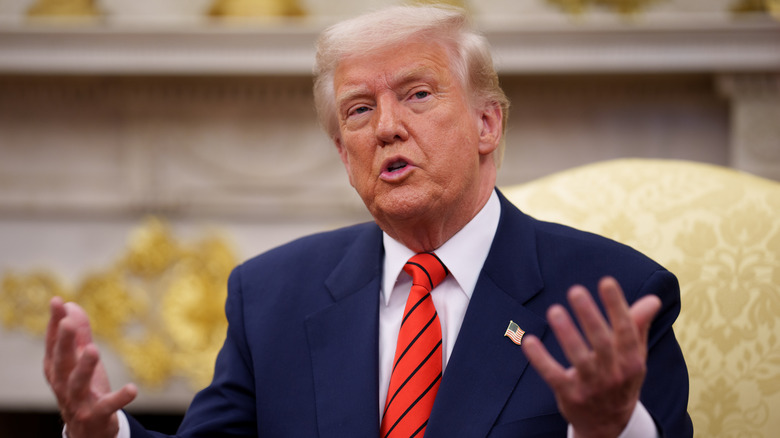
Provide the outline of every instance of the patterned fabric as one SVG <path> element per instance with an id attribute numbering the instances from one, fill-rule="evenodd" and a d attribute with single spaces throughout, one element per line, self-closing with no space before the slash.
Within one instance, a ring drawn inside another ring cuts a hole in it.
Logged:
<path id="1" fill-rule="evenodd" d="M 565 171 L 527 184 L 504 189 L 503 193 L 522 210 L 540 219 L 562 223 L 607 236 L 632 246 L 658 261 L 677 275 L 681 284 L 682 312 L 674 327 L 688 364 L 691 383 L 689 410 L 698 436 L 739 437 L 774 437 L 780 429 L 780 349 L 777 332 L 780 321 L 780 184 L 725 168 L 690 162 L 636 159 L 605 162 Z"/>
<path id="2" fill-rule="evenodd" d="M 448 273 L 443 263 L 433 253 L 423 253 L 413 256 L 405 265 L 403 270 L 412 276 L 413 284 L 405 306 L 403 318 L 398 338 L 384 414 L 379 435 L 384 438 L 409 438 L 423 435 L 429 418 L 442 375 L 442 342 L 441 327 L 433 302 L 430 291 L 444 279 Z"/>

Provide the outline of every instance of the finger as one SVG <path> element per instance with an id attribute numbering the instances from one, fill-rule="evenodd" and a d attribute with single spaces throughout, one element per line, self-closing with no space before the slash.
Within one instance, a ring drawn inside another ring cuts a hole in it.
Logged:
<path id="1" fill-rule="evenodd" d="M 53 297 L 50 301 L 50 318 L 47 326 L 45 340 L 44 373 L 51 384 L 52 377 L 52 359 L 57 338 L 59 322 L 66 316 L 66 313 L 63 304 L 63 300 L 59 297 Z"/>
<path id="2" fill-rule="evenodd" d="M 616 337 L 616 342 L 620 350 L 627 352 L 640 348 L 643 355 L 646 344 L 647 335 L 650 326 L 661 305 L 660 299 L 653 295 L 644 296 L 629 307 L 622 290 L 616 280 L 610 277 L 606 277 L 600 282 L 599 290 Z"/>
<path id="3" fill-rule="evenodd" d="M 95 408 L 95 412 L 104 415 L 111 415 L 115 412 L 121 409 L 134 400 L 138 392 L 137 387 L 133 384 L 126 384 L 123 387 L 116 391 L 105 395 L 100 398 Z"/>
<path id="4" fill-rule="evenodd" d="M 640 338 L 644 345 L 646 346 L 649 330 L 652 323 L 659 311 L 662 305 L 660 298 L 654 295 L 646 295 L 634 303 L 629 310 L 630 314 L 638 329 Z"/>
<path id="5" fill-rule="evenodd" d="M 645 371 L 645 362 L 647 355 L 647 335 L 652 321 L 660 306 L 660 300 L 654 296 L 643 297 L 629 308 L 621 288 L 615 279 L 607 277 L 600 282 L 599 291 L 606 308 L 612 324 L 620 366 L 625 376 L 632 376 L 643 375 Z"/>
<path id="6" fill-rule="evenodd" d="M 604 364 L 610 363 L 613 357 L 613 338 L 611 330 L 605 319 L 588 290 L 581 286 L 575 286 L 570 289 L 568 299 L 585 335 L 596 354 L 599 361 Z"/>
<path id="7" fill-rule="evenodd" d="M 629 307 L 624 295 L 622 289 L 614 278 L 610 277 L 605 277 L 599 283 L 599 292 L 611 325 L 615 338 L 616 345 L 619 351 L 625 353 L 635 350 L 639 345 L 639 340 L 638 331 L 634 321 L 629 311 Z"/>
<path id="8" fill-rule="evenodd" d="M 523 340 L 522 347 L 524 353 L 533 367 L 548 384 L 552 388 L 558 388 L 566 378 L 566 372 L 564 368 L 548 351 L 537 337 L 532 335 L 526 335 Z"/>
<path id="9" fill-rule="evenodd" d="M 71 319 L 65 317 L 60 321 L 54 348 L 54 354 L 52 360 L 52 387 L 59 398 L 65 395 L 63 386 L 67 384 L 70 375 L 76 363 L 75 340 L 75 328 Z"/>
<path id="10" fill-rule="evenodd" d="M 605 307 L 606 312 L 613 326 L 621 321 L 630 322 L 629 307 L 619 283 L 613 277 L 603 277 L 598 286 L 599 294 Z"/>
<path id="11" fill-rule="evenodd" d="M 593 367 L 592 354 L 590 349 L 566 310 L 561 305 L 552 305 L 548 311 L 548 321 L 566 357 L 573 366 L 580 372 L 587 376 L 593 374 Z"/>
<path id="12" fill-rule="evenodd" d="M 85 311 L 77 304 L 72 302 L 64 303 L 64 306 L 68 316 L 74 321 L 74 326 L 76 329 L 76 337 L 75 339 L 77 351 L 82 350 L 87 345 L 92 343 L 92 334 L 89 319 Z"/>
<path id="13" fill-rule="evenodd" d="M 90 385 L 97 365 L 99 361 L 99 353 L 96 347 L 92 344 L 86 346 L 69 378 L 68 385 L 68 399 L 72 402 L 78 403 L 85 400 L 89 397 Z"/>

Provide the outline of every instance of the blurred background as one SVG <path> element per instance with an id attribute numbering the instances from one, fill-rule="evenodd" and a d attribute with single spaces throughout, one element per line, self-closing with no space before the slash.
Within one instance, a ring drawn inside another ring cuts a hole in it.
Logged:
<path id="1" fill-rule="evenodd" d="M 114 386 L 137 381 L 142 393 L 129 409 L 150 427 L 173 431 L 195 391 L 207 383 L 225 328 L 222 310 L 226 277 L 236 263 L 298 236 L 370 219 L 348 182 L 336 152 L 316 123 L 311 92 L 314 41 L 321 30 L 337 20 L 401 1 L 375 0 L 0 0 L 0 437 L 58 436 L 60 426 L 54 401 L 42 375 L 43 337 L 50 296 L 58 295 L 78 301 L 88 310 Z M 511 186 L 583 164 L 626 157 L 682 159 L 725 166 L 780 181 L 780 0 L 464 0 L 447 2 L 464 7 L 491 42 L 504 89 L 512 101 L 500 186 Z"/>

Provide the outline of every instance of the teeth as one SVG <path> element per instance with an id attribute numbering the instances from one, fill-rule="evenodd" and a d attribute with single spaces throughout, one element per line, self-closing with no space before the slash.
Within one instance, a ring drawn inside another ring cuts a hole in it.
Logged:
<path id="1" fill-rule="evenodd" d="M 405 167 L 406 165 L 406 163 L 395 163 L 389 166 L 388 167 L 388 171 L 392 172 Z"/>

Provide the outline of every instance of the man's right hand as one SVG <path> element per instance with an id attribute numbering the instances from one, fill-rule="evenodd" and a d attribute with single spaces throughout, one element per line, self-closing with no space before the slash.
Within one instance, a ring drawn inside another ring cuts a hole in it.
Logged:
<path id="1" fill-rule="evenodd" d="M 106 371 L 100 359 L 98 349 L 92 341 L 92 335 L 87 315 L 81 307 L 74 303 L 65 303 L 58 297 L 54 297 L 50 302 L 51 315 L 46 334 L 46 348 L 44 360 L 44 370 L 46 378 L 56 396 L 60 412 L 67 426 L 68 436 L 72 438 L 115 438 L 118 431 L 118 420 L 116 412 L 132 401 L 137 396 L 137 388 L 131 383 L 112 393 Z"/>

